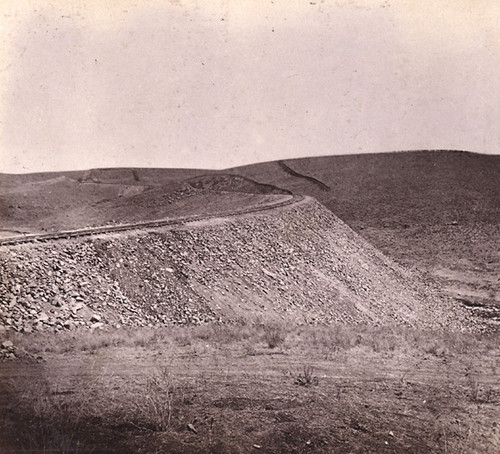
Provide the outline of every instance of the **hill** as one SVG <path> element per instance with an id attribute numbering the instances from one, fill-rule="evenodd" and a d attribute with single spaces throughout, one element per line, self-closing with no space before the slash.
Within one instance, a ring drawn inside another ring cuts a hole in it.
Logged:
<path id="1" fill-rule="evenodd" d="M 126 222 L 143 221 L 196 213 L 202 213 L 256 202 L 260 196 L 282 192 L 309 195 L 316 199 L 387 256 L 438 281 L 447 295 L 452 296 L 481 315 L 494 321 L 499 318 L 500 222 L 500 157 L 449 151 L 420 151 L 395 153 L 322 157 L 263 163 L 218 172 L 186 169 L 98 169 L 90 171 L 23 175 L 2 175 L 0 179 L 0 206 L 4 236 L 28 232 L 48 231 Z M 257 199 L 248 197 L 249 193 L 257 194 Z"/>
<path id="2" fill-rule="evenodd" d="M 238 168 L 234 172 L 264 182 L 272 181 L 277 185 L 293 192 L 313 196 L 372 244 L 393 259 L 405 265 L 423 272 L 440 283 L 445 293 L 472 307 L 479 314 L 498 323 L 500 312 L 500 185 L 500 156 L 489 156 L 463 152 L 441 151 L 420 151 L 395 153 L 322 157 L 259 164 Z M 283 164 L 294 172 L 287 171 Z"/>
<path id="3" fill-rule="evenodd" d="M 155 179 L 156 172 L 143 172 L 133 169 L 107 169 L 68 175 L 49 174 L 29 176 L 7 176 L 1 187 L 0 209 L 2 214 L 2 228 L 0 235 L 7 237 L 22 233 L 38 233 L 153 220 L 191 215 L 203 215 L 223 206 L 223 211 L 242 208 L 254 204 L 258 204 L 272 196 L 291 193 L 269 184 L 261 184 L 242 176 L 218 174 L 212 175 L 198 172 L 171 171 L 172 175 Z M 178 172 L 183 176 L 176 180 Z"/>

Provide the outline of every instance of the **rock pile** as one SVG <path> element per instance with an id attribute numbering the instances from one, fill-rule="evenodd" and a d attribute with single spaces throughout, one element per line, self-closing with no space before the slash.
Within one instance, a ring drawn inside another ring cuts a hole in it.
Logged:
<path id="1" fill-rule="evenodd" d="M 8 340 L 4 341 L 0 344 L 0 360 L 9 359 L 15 359 L 16 357 L 16 350 L 14 346 L 12 341 Z"/>
<path id="2" fill-rule="evenodd" d="M 384 256 L 318 203 L 309 199 L 302 203 L 259 213 L 220 220 L 199 221 L 182 226 L 160 228 L 147 232 L 132 231 L 83 239 L 71 239 L 4 247 L 0 250 L 0 323 L 8 329 L 23 332 L 42 330 L 70 330 L 76 327 L 96 329 L 108 326 L 148 326 L 265 319 L 288 320 L 294 323 L 400 323 L 418 327 L 462 329 L 468 325 L 465 312 L 435 294 L 431 285 Z"/>

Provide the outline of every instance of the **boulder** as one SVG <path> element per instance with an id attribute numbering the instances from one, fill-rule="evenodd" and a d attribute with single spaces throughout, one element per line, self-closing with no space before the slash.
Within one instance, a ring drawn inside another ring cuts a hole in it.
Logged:
<path id="1" fill-rule="evenodd" d="M 49 316 L 44 312 L 41 312 L 37 318 L 38 322 L 47 322 L 49 320 Z"/>
<path id="2" fill-rule="evenodd" d="M 13 342 L 9 340 L 6 340 L 8 341 L 4 341 L 1 345 L 1 348 L 4 349 L 9 349 L 13 348 Z"/>

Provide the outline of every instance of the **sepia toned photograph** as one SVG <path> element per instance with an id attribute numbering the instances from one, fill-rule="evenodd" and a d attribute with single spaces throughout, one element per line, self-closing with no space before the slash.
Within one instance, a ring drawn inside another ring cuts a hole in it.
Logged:
<path id="1" fill-rule="evenodd" d="M 0 454 L 258 454 L 494 454 L 500 452 L 500 3 L 484 0 L 7 0 L 0 3 Z"/>

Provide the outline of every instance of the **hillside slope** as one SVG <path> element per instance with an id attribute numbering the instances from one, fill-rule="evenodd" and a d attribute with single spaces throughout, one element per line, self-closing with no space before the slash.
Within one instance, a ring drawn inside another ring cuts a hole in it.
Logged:
<path id="1" fill-rule="evenodd" d="M 271 182 L 295 193 L 313 196 L 386 255 L 405 265 L 423 272 L 441 284 L 444 292 L 474 309 L 478 315 L 498 324 L 500 320 L 500 173 L 500 156 L 489 156 L 465 152 L 443 151 L 421 151 L 394 153 L 317 157 L 259 164 L 233 169 L 237 173 L 264 183 Z"/>
<path id="2" fill-rule="evenodd" d="M 407 225 L 428 225 L 445 224 L 454 221 L 459 223 L 472 222 L 497 223 L 499 214 L 500 186 L 497 181 L 500 170 L 500 157 L 453 151 L 416 151 L 408 152 L 317 157 L 287 160 L 283 163 L 295 172 L 309 178 L 296 178 L 285 170 L 280 162 L 269 162 L 231 169 L 234 173 L 241 174 L 265 183 L 273 181 L 276 185 L 294 192 L 313 196 L 347 223 L 354 226 L 375 227 L 403 227 Z M 325 185 L 329 190 L 310 180 L 315 179 Z"/>
<path id="3" fill-rule="evenodd" d="M 387 258 L 316 201 L 308 198 L 301 202 L 274 210 L 254 214 L 192 222 L 186 225 L 145 232 L 136 231 L 93 237 L 87 240 L 75 239 L 54 241 L 49 244 L 31 244 L 3 247 L 1 251 L 1 274 L 8 278 L 1 281 L 0 294 L 2 301 L 9 302 L 2 309 L 2 323 L 17 330 L 70 329 L 79 325 L 96 327 L 103 323 L 126 325 L 155 325 L 193 323 L 215 320 L 221 322 L 287 320 L 293 323 L 328 323 L 335 322 L 385 324 L 395 323 L 424 328 L 442 328 L 460 330 L 469 328 L 465 311 L 442 298 L 414 272 L 409 271 Z"/>

